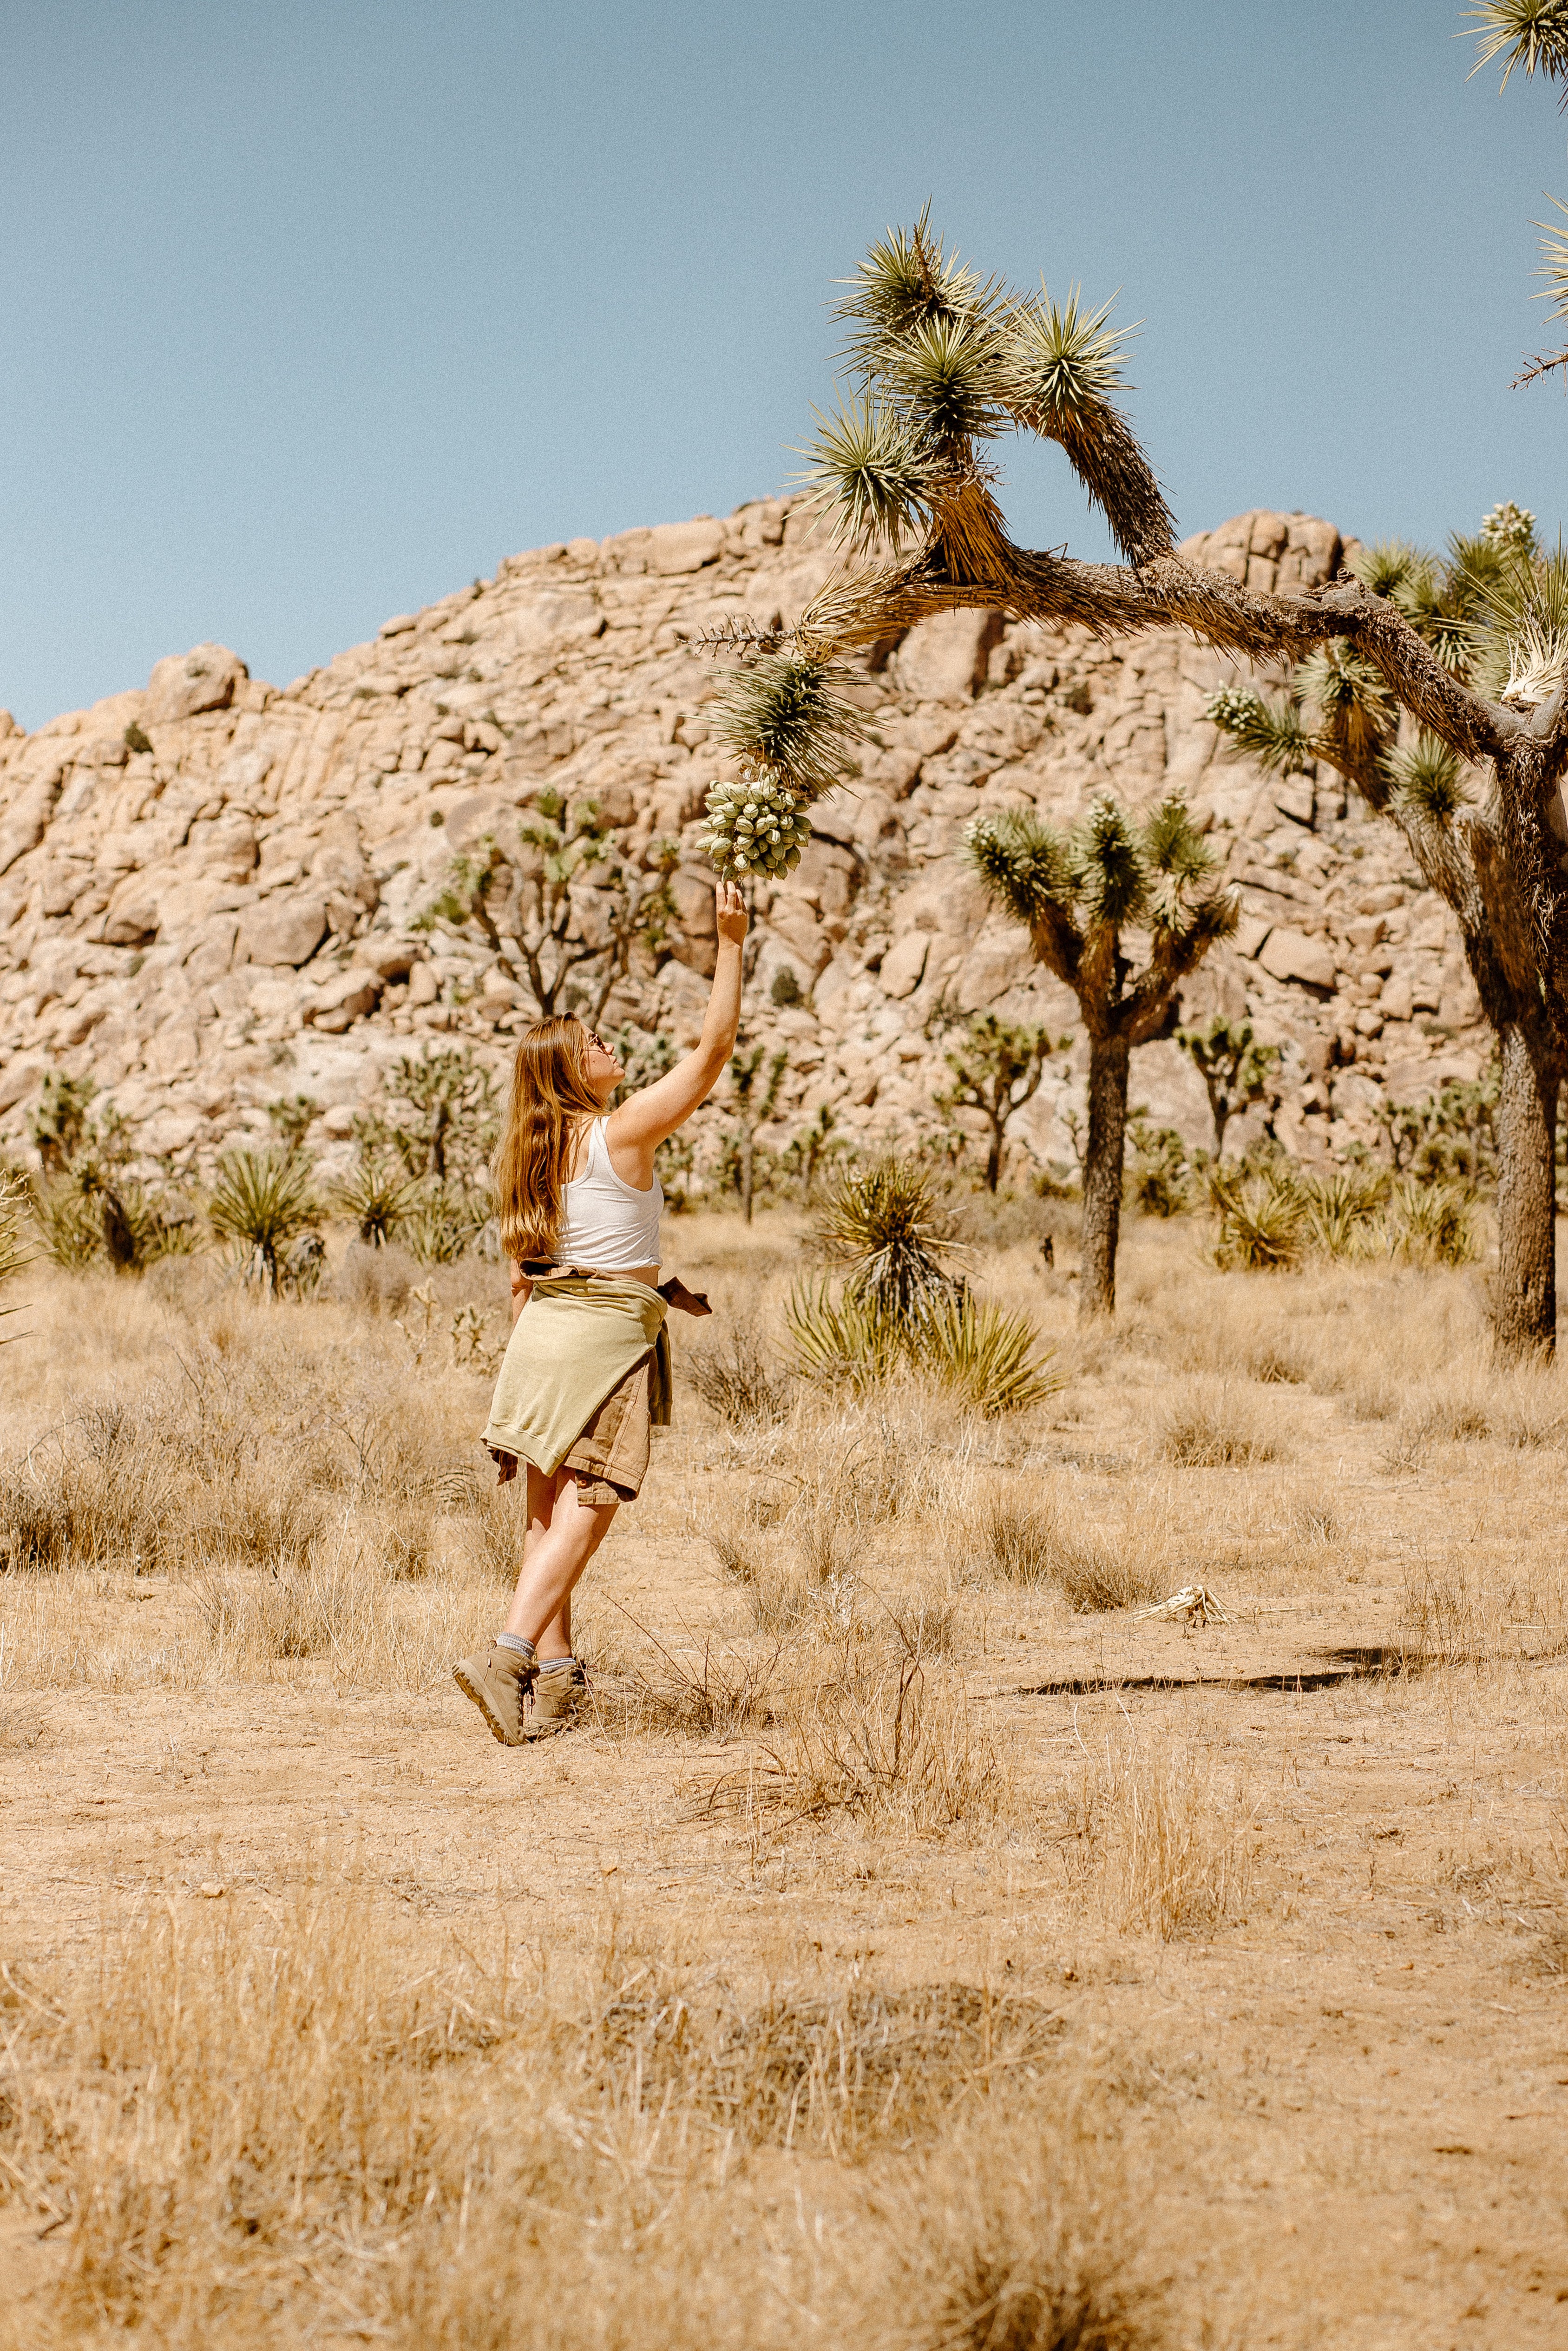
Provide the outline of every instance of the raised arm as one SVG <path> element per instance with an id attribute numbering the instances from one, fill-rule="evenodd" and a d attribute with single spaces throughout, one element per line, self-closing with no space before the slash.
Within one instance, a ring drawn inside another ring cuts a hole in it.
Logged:
<path id="1" fill-rule="evenodd" d="M 709 1002 L 698 1046 L 659 1080 L 641 1091 L 611 1114 L 605 1134 L 613 1157 L 623 1152 L 647 1163 L 643 1184 L 652 1180 L 652 1155 L 657 1144 L 678 1129 L 713 1092 L 734 1050 L 740 1012 L 742 949 L 748 920 L 740 889 L 731 882 L 716 886 L 716 963 Z"/>

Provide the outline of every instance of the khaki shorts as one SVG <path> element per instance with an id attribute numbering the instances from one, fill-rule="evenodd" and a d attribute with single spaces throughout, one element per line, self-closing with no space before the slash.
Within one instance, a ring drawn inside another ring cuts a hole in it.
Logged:
<path id="1" fill-rule="evenodd" d="M 568 1453 L 561 1467 L 574 1474 L 581 1500 L 591 1507 L 635 1500 L 649 1467 L 651 1444 L 651 1356 L 633 1368 L 602 1402 Z"/>

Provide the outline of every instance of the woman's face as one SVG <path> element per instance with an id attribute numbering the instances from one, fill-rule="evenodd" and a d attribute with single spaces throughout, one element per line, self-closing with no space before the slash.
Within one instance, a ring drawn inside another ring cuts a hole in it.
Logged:
<path id="1" fill-rule="evenodd" d="M 603 1041 L 596 1030 L 584 1024 L 586 1045 L 584 1070 L 589 1089 L 600 1099 L 607 1101 L 624 1075 L 624 1071 L 616 1055 Z"/>

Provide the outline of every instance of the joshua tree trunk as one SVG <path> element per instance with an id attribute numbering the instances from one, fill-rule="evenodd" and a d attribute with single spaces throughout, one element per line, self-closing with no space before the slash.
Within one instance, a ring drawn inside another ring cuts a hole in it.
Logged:
<path id="1" fill-rule="evenodd" d="M 1088 1094 L 1088 1135 L 1084 1164 L 1079 1308 L 1081 1322 L 1113 1313 L 1115 1265 L 1118 1243 L 1131 1050 L 1124 1033 L 1092 1038 Z"/>
<path id="2" fill-rule="evenodd" d="M 1561 1071 L 1558 1062 L 1522 1022 L 1513 1021 L 1498 1027 L 1501 1070 L 1499 1108 L 1499 1262 L 1494 1298 L 1494 1333 L 1499 1354 L 1512 1359 L 1552 1350 L 1555 1341 L 1555 1141 Z"/>
<path id="3" fill-rule="evenodd" d="M 744 1221 L 749 1226 L 753 1214 L 754 1174 L 754 1144 L 752 1129 L 748 1123 L 742 1128 L 739 1142 L 739 1160 L 740 1187 Z"/>
<path id="4" fill-rule="evenodd" d="M 999 1120 L 993 1114 L 991 1118 L 992 1134 L 988 1144 L 984 1183 L 988 1191 L 995 1195 L 998 1187 L 1003 1142 L 1003 1131 Z"/>

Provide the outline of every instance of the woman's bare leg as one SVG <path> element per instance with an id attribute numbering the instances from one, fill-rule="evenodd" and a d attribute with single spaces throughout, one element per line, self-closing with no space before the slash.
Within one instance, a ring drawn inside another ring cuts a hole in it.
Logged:
<path id="1" fill-rule="evenodd" d="M 555 1633 L 572 1590 L 608 1531 L 618 1505 L 591 1505 L 581 1502 L 578 1482 L 570 1471 L 559 1471 L 553 1479 L 535 1481 L 537 1474 L 530 1469 L 528 1493 L 529 1528 L 516 1593 L 507 1619 L 506 1630 L 533 1643 L 542 1656 L 564 1655 L 567 1649 L 546 1645 L 546 1634 Z M 536 1513 L 536 1499 L 543 1507 Z"/>
<path id="2" fill-rule="evenodd" d="M 527 1497 L 528 1519 L 524 1545 L 524 1564 L 529 1560 L 538 1543 L 549 1530 L 559 1478 L 549 1478 L 527 1464 Z M 536 1642 L 536 1652 L 541 1662 L 571 1655 L 570 1600 L 569 1595 Z M 507 1630 L 513 1629 L 508 1619 Z"/>

